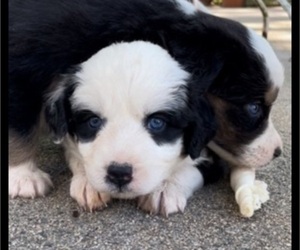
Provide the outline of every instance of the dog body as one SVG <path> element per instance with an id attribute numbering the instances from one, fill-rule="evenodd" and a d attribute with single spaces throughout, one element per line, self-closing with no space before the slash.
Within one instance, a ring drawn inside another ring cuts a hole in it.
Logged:
<path id="1" fill-rule="evenodd" d="M 91 143 L 84 143 L 74 146 L 74 140 L 69 136 L 70 128 L 65 122 L 59 126 L 53 122 L 62 117 L 66 118 L 66 114 L 57 109 L 57 113 L 53 113 L 54 107 L 63 103 L 61 95 L 74 98 L 69 102 L 73 105 L 91 105 L 101 113 L 102 101 L 108 99 L 113 88 L 106 84 L 97 90 L 94 84 L 85 86 L 93 95 L 99 95 L 99 99 L 84 92 L 84 84 L 74 84 L 66 90 L 64 85 L 69 80 L 61 80 L 61 76 L 79 74 L 74 65 L 86 65 L 98 51 L 116 42 L 142 40 L 149 41 L 164 48 L 179 64 L 174 72 L 181 72 L 189 78 L 186 85 L 188 98 L 184 99 L 184 91 L 179 91 L 183 103 L 187 102 L 192 107 L 190 117 L 180 118 L 175 123 L 181 123 L 183 119 L 188 119 L 172 146 L 173 159 L 168 167 L 172 170 L 158 174 L 162 179 L 151 181 L 149 176 L 149 188 L 132 181 L 130 192 L 121 194 L 104 184 L 97 182 L 98 178 L 94 170 L 86 176 L 101 192 L 100 198 L 96 203 L 102 206 L 112 194 L 118 197 L 129 197 L 146 194 L 163 179 L 180 166 L 187 165 L 186 170 L 195 169 L 187 161 L 198 158 L 203 147 L 209 140 L 213 139 L 209 146 L 222 157 L 235 165 L 244 166 L 250 169 L 256 169 L 266 164 L 280 151 L 281 141 L 269 118 L 271 106 L 283 81 L 283 70 L 271 47 L 266 41 L 237 22 L 213 16 L 198 10 L 190 3 L 183 1 L 150 0 L 86 1 L 41 1 L 31 0 L 26 2 L 15 0 L 10 2 L 9 55 L 9 79 L 10 171 L 10 184 L 9 191 L 11 196 L 33 197 L 45 194 L 51 185 L 49 176 L 37 169 L 34 158 L 34 141 L 40 114 L 46 97 L 48 104 L 46 111 L 52 133 L 57 141 L 65 139 L 64 143 L 68 143 L 67 153 L 74 176 L 72 183 L 76 182 L 76 165 L 81 161 L 88 157 L 89 152 L 104 142 L 111 151 L 111 157 L 101 159 L 101 169 L 105 169 L 112 165 L 140 165 L 140 159 L 128 160 L 143 149 L 152 157 L 159 153 L 155 151 L 155 142 L 149 140 L 149 135 L 141 126 L 141 118 L 153 111 L 156 103 L 160 109 L 164 107 L 162 100 L 170 99 L 169 92 L 156 85 L 152 86 L 155 90 L 135 84 L 133 90 L 136 97 L 134 101 L 127 98 L 126 93 L 130 88 L 126 85 L 116 94 L 119 99 L 122 92 L 122 103 L 116 108 L 102 110 L 108 116 L 103 123 L 111 119 L 116 120 Z M 71 195 L 80 203 L 79 193 L 90 189 L 82 175 L 75 188 L 71 184 Z M 203 113 L 210 113 L 208 106 L 202 98 L 208 98 L 216 115 L 218 126 L 217 132 L 212 118 Z M 133 151 L 130 155 L 128 151 L 122 153 L 118 148 L 126 145 L 125 140 Z M 94 161 L 98 158 L 90 157 L 90 169 L 97 168 Z M 145 171 L 151 158 L 147 158 L 143 152 Z M 203 182 L 198 173 L 198 180 L 190 191 Z M 124 119 L 129 121 L 122 129 L 118 124 Z M 130 77 L 124 72 L 119 76 L 127 81 Z M 183 150 L 184 157 L 180 161 L 178 155 L 179 150 Z M 156 80 L 145 73 L 143 67 L 141 76 Z M 153 93 L 157 93 L 164 98 L 156 100 Z M 143 142 L 141 149 L 135 146 L 135 142 Z M 83 159 L 76 159 L 78 149 Z M 272 138 L 272 144 L 267 142 L 266 138 Z M 138 106 L 146 110 L 133 110 Z M 127 136 L 120 131 L 130 131 Z M 93 209 L 99 205 L 87 205 Z M 180 105 L 174 99 L 172 104 Z M 168 146 L 161 153 L 166 154 Z M 95 155 L 103 155 L 96 150 Z M 91 83 L 90 78 L 83 81 Z M 86 127 L 82 127 L 84 136 Z M 135 140 L 127 139 L 131 135 Z M 148 98 L 152 100 L 146 105 Z M 107 150 L 103 145 L 103 153 Z M 158 157 L 157 161 L 165 161 Z M 191 159 L 186 161 L 188 154 Z M 51 103 L 55 103 L 51 110 Z M 118 155 L 119 159 L 112 159 Z M 103 177 L 104 173 L 97 173 Z M 142 203 L 146 204 L 147 198 Z M 154 71 L 148 71 L 155 75 Z M 148 147 L 146 137 L 149 141 Z"/>

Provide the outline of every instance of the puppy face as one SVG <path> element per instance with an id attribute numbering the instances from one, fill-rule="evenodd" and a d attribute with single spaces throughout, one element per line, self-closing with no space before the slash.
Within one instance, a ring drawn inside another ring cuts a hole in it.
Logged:
<path id="1" fill-rule="evenodd" d="M 238 73 L 236 78 L 240 84 L 235 85 L 233 81 L 226 86 L 227 93 L 212 95 L 208 96 L 214 108 L 219 126 L 218 131 L 213 143 L 209 145 L 223 157 L 236 165 L 240 165 L 254 168 L 261 167 L 269 163 L 275 157 L 280 156 L 282 145 L 282 141 L 271 120 L 270 113 L 273 104 L 277 97 L 280 88 L 284 80 L 284 74 L 283 69 L 278 59 L 270 46 L 265 39 L 257 35 L 253 32 L 249 30 L 250 39 L 254 52 L 253 58 L 255 58 L 252 65 L 254 70 L 253 75 L 243 75 Z"/>
<path id="2" fill-rule="evenodd" d="M 51 94 L 46 109 L 46 117 L 54 134 L 60 138 L 65 137 L 66 131 L 59 129 L 65 126 L 68 134 L 65 142 L 67 147 L 72 147 L 82 164 L 90 184 L 98 191 L 110 193 L 115 197 L 130 198 L 146 194 L 152 191 L 176 170 L 189 153 L 193 158 L 199 155 L 202 147 L 213 137 L 213 133 L 208 132 L 202 133 L 205 118 L 200 117 L 193 110 L 193 104 L 189 98 L 188 87 L 189 74 L 164 50 L 158 46 L 144 42 L 114 44 L 102 50 L 80 65 L 80 69 L 75 73 L 65 76 L 57 90 Z M 203 109 L 203 117 L 207 115 L 202 107 L 196 107 Z"/>
<path id="3" fill-rule="evenodd" d="M 206 17 L 206 29 L 212 28 L 211 33 L 207 32 L 205 36 L 208 42 L 197 41 L 193 47 L 194 53 L 190 57 L 196 56 L 183 65 L 190 65 L 193 61 L 198 63 L 191 68 L 194 72 L 196 68 L 205 71 L 205 63 L 195 57 L 202 58 L 209 50 L 211 45 L 216 41 L 222 41 L 222 43 L 217 43 L 213 50 L 213 54 L 209 58 L 204 60 L 208 63 L 212 60 L 215 62 L 209 67 L 217 72 L 217 76 L 211 85 L 208 91 L 208 96 L 216 114 L 218 125 L 218 131 L 216 137 L 208 146 L 222 157 L 235 165 L 256 168 L 261 167 L 269 163 L 272 159 L 280 154 L 282 146 L 281 138 L 274 127 L 270 117 L 270 113 L 272 105 L 276 98 L 284 79 L 284 74 L 282 66 L 270 45 L 266 40 L 259 35 L 236 22 L 228 19 L 221 19 L 210 15 Z M 203 12 L 209 13 L 205 6 L 197 4 L 196 1 L 189 0 L 194 6 L 194 12 L 191 7 L 185 12 L 182 3 L 178 0 L 177 3 L 183 7 L 179 8 L 186 14 L 194 15 L 195 19 L 199 19 L 199 24 L 203 22 Z M 204 54 L 201 50 L 202 47 L 206 48 Z"/>

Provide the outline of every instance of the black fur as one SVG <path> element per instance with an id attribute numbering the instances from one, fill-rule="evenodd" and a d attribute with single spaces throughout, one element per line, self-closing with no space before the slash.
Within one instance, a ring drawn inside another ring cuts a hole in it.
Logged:
<path id="1" fill-rule="evenodd" d="M 243 75 L 255 76 L 255 74 L 247 74 L 249 70 L 253 71 L 257 74 L 261 71 L 260 67 L 252 66 L 258 58 L 252 58 L 253 50 L 250 46 L 245 28 L 237 22 L 223 19 L 200 12 L 191 17 L 183 14 L 172 1 L 158 0 L 120 0 L 116 1 L 104 0 L 100 1 L 82 0 L 30 0 L 26 1 L 12 0 L 9 4 L 10 9 L 9 22 L 9 80 L 11 88 L 10 99 L 16 94 L 14 89 L 24 88 L 21 93 L 26 92 L 23 103 L 28 104 L 29 96 L 39 97 L 36 101 L 41 102 L 41 95 L 50 84 L 54 76 L 64 73 L 73 65 L 81 63 L 102 48 L 114 42 L 122 41 L 145 40 L 160 44 L 168 49 L 171 55 L 177 60 L 190 72 L 197 76 L 200 81 L 210 85 L 210 81 L 205 81 L 207 76 L 213 71 L 218 72 L 218 68 L 226 63 L 226 69 L 222 73 L 220 79 L 232 80 L 238 70 Z M 11 126 L 18 130 L 18 125 L 14 120 L 15 116 L 11 114 L 9 119 Z M 10 110 L 16 109 L 12 100 Z M 234 79 L 236 83 L 240 85 L 240 79 Z M 249 60 L 242 60 L 237 58 L 246 58 Z M 226 89 L 222 89 L 222 93 L 226 93 Z M 218 85 L 227 85 L 217 82 Z M 31 93 L 34 87 L 35 92 Z M 237 60 L 232 60 L 233 56 Z"/>
<path id="2" fill-rule="evenodd" d="M 215 120 L 213 111 L 207 100 L 202 96 L 201 98 L 194 96 L 195 100 L 191 100 L 190 104 L 195 106 L 190 109 L 193 110 L 193 119 L 185 129 L 184 138 L 184 142 L 183 140 L 184 145 L 185 153 L 189 155 L 193 159 L 197 159 L 200 155 L 201 151 L 214 136 L 217 129 L 217 125 Z"/>
<path id="3" fill-rule="evenodd" d="M 73 112 L 73 113 L 68 123 L 69 127 L 69 132 L 72 137 L 76 136 L 77 140 L 83 142 L 88 142 L 93 141 L 96 136 L 98 131 L 102 129 L 105 126 L 106 120 L 105 118 L 101 118 L 101 116 L 92 112 L 88 110 L 80 110 Z M 98 122 L 99 123 L 95 125 L 91 124 L 91 120 L 92 122 L 95 118 Z"/>
<path id="4" fill-rule="evenodd" d="M 44 103 L 45 109 L 44 114 L 45 112 L 45 119 L 50 129 L 51 134 L 54 141 L 59 142 L 63 139 L 67 132 L 73 133 L 72 125 L 71 120 L 72 114 L 71 105 L 69 100 L 78 84 L 73 78 L 68 76 L 69 77 L 64 77 L 58 80 L 56 84 L 60 83 L 64 85 L 64 89 L 61 92 L 55 99 L 51 98 L 45 98 Z M 68 72 L 75 73 L 80 68 L 71 68 Z"/>
<path id="5" fill-rule="evenodd" d="M 159 145 L 167 143 L 171 143 L 175 142 L 178 138 L 182 137 L 184 128 L 187 126 L 188 122 L 186 115 L 181 111 L 173 110 L 175 111 L 168 110 L 166 111 L 162 111 L 151 114 L 144 119 L 144 125 L 156 143 Z M 147 124 L 151 118 L 157 118 L 162 120 L 166 123 L 162 130 L 157 132 L 155 131 L 151 131 L 151 130 L 147 128 Z"/>
<path id="6" fill-rule="evenodd" d="M 210 184 L 215 182 L 221 179 L 225 176 L 229 174 L 229 169 L 230 169 L 228 164 L 212 151 L 210 149 L 206 148 L 207 153 L 207 157 L 210 159 L 202 162 L 196 166 L 198 168 L 202 175 L 204 180 L 204 185 Z"/>

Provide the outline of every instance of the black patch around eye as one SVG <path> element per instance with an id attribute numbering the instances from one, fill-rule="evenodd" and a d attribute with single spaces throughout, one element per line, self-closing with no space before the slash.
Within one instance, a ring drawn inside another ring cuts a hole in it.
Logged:
<path id="1" fill-rule="evenodd" d="M 258 119 L 262 114 L 262 108 L 260 103 L 253 102 L 246 104 L 244 107 L 245 111 L 249 114 L 248 115 L 254 119 Z"/>
<path id="2" fill-rule="evenodd" d="M 100 117 L 91 111 L 87 110 L 81 110 L 79 111 L 75 111 L 72 116 L 72 120 L 70 122 L 70 134 L 72 135 L 76 135 L 79 141 L 84 142 L 89 142 L 95 139 L 97 132 L 102 129 L 106 122 L 106 119 Z"/>
<path id="3" fill-rule="evenodd" d="M 147 128 L 150 133 L 155 134 L 160 133 L 164 131 L 166 127 L 166 123 L 167 124 L 165 120 L 161 118 L 157 117 L 153 116 L 155 117 L 152 117 L 147 120 L 147 125 L 146 123 Z"/>
<path id="4" fill-rule="evenodd" d="M 270 108 L 262 105 L 258 103 L 249 103 L 245 105 L 232 105 L 227 111 L 227 116 L 230 121 L 234 126 L 237 132 L 239 132 L 242 138 L 248 138 L 249 140 L 253 137 L 255 137 L 260 134 L 265 130 L 267 123 Z"/>
<path id="5" fill-rule="evenodd" d="M 177 139 L 181 137 L 183 133 L 183 129 L 187 126 L 187 122 L 186 122 L 182 119 L 181 115 L 175 112 L 169 111 L 160 111 L 162 112 L 157 112 L 152 114 L 148 116 L 144 119 L 144 125 L 145 127 L 152 137 L 157 144 L 160 145 L 167 143 L 174 143 Z M 154 123 L 154 128 L 158 122 L 158 124 L 162 121 L 164 124 L 162 128 L 163 129 L 153 129 L 153 125 Z"/>

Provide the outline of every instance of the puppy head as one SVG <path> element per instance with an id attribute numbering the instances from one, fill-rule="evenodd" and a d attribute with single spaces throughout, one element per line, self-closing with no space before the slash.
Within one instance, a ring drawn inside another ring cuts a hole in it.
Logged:
<path id="1" fill-rule="evenodd" d="M 222 76 L 224 80 L 211 87 L 211 92 L 209 96 L 211 103 L 214 107 L 219 126 L 217 134 L 213 142 L 208 145 L 217 152 L 224 158 L 236 165 L 258 168 L 266 165 L 275 157 L 280 155 L 282 148 L 282 141 L 271 120 L 270 113 L 273 102 L 276 100 L 278 92 L 284 81 L 284 72 L 282 66 L 268 42 L 263 38 L 248 29 L 249 47 L 245 56 L 241 55 L 243 61 L 240 68 L 237 68 L 237 72 L 227 74 L 225 69 Z"/>
<path id="2" fill-rule="evenodd" d="M 214 135 L 214 126 L 208 126 L 213 123 L 212 113 L 201 95 L 194 104 L 189 91 L 189 74 L 164 50 L 158 46 L 147 42 L 116 43 L 103 49 L 82 64 L 75 73 L 64 76 L 56 90 L 51 93 L 46 104 L 46 118 L 54 135 L 60 140 L 65 138 L 66 146 L 74 148 L 83 165 L 89 182 L 97 191 L 109 193 L 116 197 L 125 198 L 131 198 L 151 192 L 178 168 L 183 160 L 189 155 L 193 158 L 199 157 L 201 149 Z"/>

